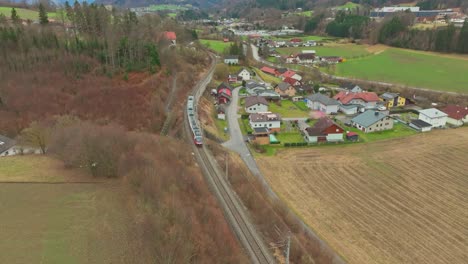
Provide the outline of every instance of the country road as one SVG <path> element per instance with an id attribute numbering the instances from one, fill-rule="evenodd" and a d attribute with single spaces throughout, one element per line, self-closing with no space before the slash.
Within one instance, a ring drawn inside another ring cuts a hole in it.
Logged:
<path id="1" fill-rule="evenodd" d="M 383 81 L 373 81 L 365 80 L 354 78 L 337 76 L 329 74 L 323 72 L 319 72 L 324 76 L 333 80 L 345 81 L 353 83 L 354 82 L 358 82 L 365 83 L 371 85 L 376 85 L 388 87 L 391 87 L 399 85 L 401 86 L 402 84 L 382 82 Z M 258 52 L 258 48 L 253 44 L 251 44 L 252 55 L 255 60 L 266 65 L 273 67 L 280 67 L 280 66 L 265 60 L 259 56 Z M 434 92 L 443 94 L 462 95 L 466 96 L 466 93 L 461 93 L 445 91 L 434 90 L 421 87 L 404 86 L 410 89 L 421 91 Z M 308 68 L 312 68 L 313 66 L 303 65 Z"/>
<path id="2" fill-rule="evenodd" d="M 269 264 L 276 263 L 270 251 L 248 216 L 248 213 L 236 194 L 231 188 L 229 183 L 210 152 L 205 145 L 202 147 L 196 147 L 190 139 L 186 141 L 192 146 L 193 153 L 211 189 L 217 198 L 232 229 L 243 246 L 253 263 L 258 264 Z M 195 105 L 198 105 L 199 100 L 212 78 L 216 63 L 216 57 L 211 54 L 212 63 L 209 71 L 205 77 L 192 89 L 192 94 L 195 98 Z M 184 128 L 188 139 L 192 137 L 191 132 L 189 128 L 187 114 L 184 114 Z"/>

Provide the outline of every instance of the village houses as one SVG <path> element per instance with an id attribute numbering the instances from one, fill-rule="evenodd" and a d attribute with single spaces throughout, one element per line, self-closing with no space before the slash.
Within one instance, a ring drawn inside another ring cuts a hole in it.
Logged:
<path id="1" fill-rule="evenodd" d="M 369 110 L 355 117 L 351 121 L 352 125 L 366 133 L 369 133 L 378 131 L 389 130 L 393 128 L 394 122 L 392 118 L 386 114 L 378 111 Z"/>
<path id="2" fill-rule="evenodd" d="M 279 114 L 274 113 L 270 112 L 265 112 L 261 113 L 256 113 L 250 114 L 249 119 L 249 123 L 252 129 L 263 127 L 270 129 L 268 130 L 274 132 L 279 132 L 280 130 L 281 119 L 279 115 Z"/>
<path id="3" fill-rule="evenodd" d="M 247 81 L 251 79 L 251 75 L 250 71 L 246 70 L 248 69 L 243 68 L 241 69 L 237 72 L 237 76 L 239 80 L 242 80 Z"/>
<path id="4" fill-rule="evenodd" d="M 291 97 L 295 96 L 296 92 L 296 89 L 290 84 L 286 82 L 280 82 L 275 88 L 275 92 L 279 94 L 280 96 L 285 97 Z"/>
<path id="5" fill-rule="evenodd" d="M 330 119 L 331 118 L 326 117 L 322 117 L 313 125 L 315 126 L 305 128 L 303 132 L 305 141 L 309 143 L 334 142 L 339 142 L 343 141 L 343 134 L 344 130 Z"/>
<path id="6" fill-rule="evenodd" d="M 397 93 L 393 93 L 387 92 L 380 96 L 380 99 L 384 102 L 384 106 L 388 109 L 395 107 L 401 107 L 406 105 L 406 98 L 401 96 Z"/>
<path id="7" fill-rule="evenodd" d="M 432 125 L 433 128 L 441 128 L 445 126 L 446 124 L 448 115 L 440 110 L 439 110 L 435 108 L 431 108 L 429 109 L 419 110 L 419 115 L 418 119 L 419 119 L 428 123 Z"/>
<path id="8" fill-rule="evenodd" d="M 447 123 L 452 125 L 455 126 L 461 126 L 465 124 L 468 124 L 468 107 L 459 106 L 455 105 L 449 105 L 442 109 L 442 111 L 448 115 L 447 119 Z"/>
<path id="9" fill-rule="evenodd" d="M 239 56 L 235 55 L 229 55 L 224 58 L 224 63 L 230 65 L 235 65 L 239 64 Z"/>
<path id="10" fill-rule="evenodd" d="M 244 107 L 246 112 L 249 113 L 255 113 L 264 112 L 268 112 L 268 104 L 267 100 L 263 97 L 259 96 L 250 96 L 245 98 L 245 103 Z"/>
<path id="11" fill-rule="evenodd" d="M 308 108 L 326 113 L 327 114 L 337 113 L 338 111 L 339 103 L 338 101 L 320 93 L 318 93 L 306 97 L 306 101 Z"/>

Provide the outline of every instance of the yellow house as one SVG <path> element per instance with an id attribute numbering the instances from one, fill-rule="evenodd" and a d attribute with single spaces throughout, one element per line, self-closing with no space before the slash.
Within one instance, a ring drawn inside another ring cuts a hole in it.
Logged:
<path id="1" fill-rule="evenodd" d="M 392 93 L 386 92 L 388 93 L 385 93 L 380 96 L 380 100 L 384 102 L 386 107 L 389 109 L 393 107 L 398 107 L 407 105 L 406 104 L 406 98 L 405 98 L 401 96 L 397 93 Z"/>

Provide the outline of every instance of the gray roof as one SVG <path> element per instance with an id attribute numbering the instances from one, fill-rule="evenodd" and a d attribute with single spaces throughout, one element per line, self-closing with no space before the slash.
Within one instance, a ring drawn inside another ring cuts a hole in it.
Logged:
<path id="1" fill-rule="evenodd" d="M 266 86 L 260 84 L 254 81 L 247 81 L 246 84 L 246 88 L 249 89 L 255 88 L 259 87 L 267 89 L 266 88 Z"/>
<path id="2" fill-rule="evenodd" d="M 340 108 L 347 109 L 359 108 L 360 106 L 361 105 L 351 104 L 342 104 L 341 103 Z"/>
<path id="3" fill-rule="evenodd" d="M 0 135 L 0 153 L 2 153 L 6 151 L 15 145 L 17 143 L 14 140 L 4 136 Z"/>
<path id="4" fill-rule="evenodd" d="M 237 59 L 240 57 L 237 55 L 228 55 L 224 58 L 227 59 Z"/>
<path id="5" fill-rule="evenodd" d="M 447 114 L 435 108 L 431 108 L 429 109 L 419 110 L 419 113 L 424 115 L 430 118 L 434 118 L 445 117 L 449 116 Z"/>
<path id="6" fill-rule="evenodd" d="M 290 86 L 291 88 L 291 85 L 290 84 L 285 82 L 282 82 L 278 84 L 277 87 L 279 89 L 283 91 L 287 90 Z"/>
<path id="7" fill-rule="evenodd" d="M 379 121 L 384 118 L 389 116 L 381 112 L 370 110 L 367 111 L 355 117 L 351 120 L 354 123 L 356 123 L 364 127 L 368 127 Z"/>
<path id="8" fill-rule="evenodd" d="M 336 100 L 328 97 L 320 93 L 316 93 L 316 94 L 311 95 L 307 97 L 307 99 L 313 102 L 319 102 L 323 104 L 324 105 L 339 105 L 339 102 Z"/>
<path id="9" fill-rule="evenodd" d="M 245 107 L 249 107 L 253 105 L 260 104 L 267 105 L 268 107 L 268 103 L 264 97 L 256 96 L 245 97 Z"/>
<path id="10" fill-rule="evenodd" d="M 280 121 L 281 118 L 279 114 L 268 112 L 264 112 L 266 113 L 254 113 L 249 116 L 251 122 L 259 122 L 276 121 Z"/>
<path id="11" fill-rule="evenodd" d="M 381 95 L 381 97 L 382 99 L 387 100 L 391 100 L 399 96 L 399 94 L 397 93 L 393 93 L 387 92 Z"/>
<path id="12" fill-rule="evenodd" d="M 428 127 L 432 127 L 432 125 L 424 121 L 419 119 L 414 119 L 416 120 L 412 120 L 411 123 L 412 124 L 417 127 L 420 128 Z"/>

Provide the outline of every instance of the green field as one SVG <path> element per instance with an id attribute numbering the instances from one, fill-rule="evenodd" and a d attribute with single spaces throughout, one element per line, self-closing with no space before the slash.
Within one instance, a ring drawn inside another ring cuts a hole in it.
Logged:
<path id="1" fill-rule="evenodd" d="M 280 48 L 276 48 L 277 52 L 281 54 L 288 55 L 292 54 L 299 53 L 303 50 L 315 50 L 318 56 L 338 56 L 343 57 L 348 59 L 353 58 L 357 58 L 363 56 L 371 54 L 366 50 L 366 46 L 361 45 L 349 44 L 338 45 L 328 46 L 304 47 Z"/>
<path id="2" fill-rule="evenodd" d="M 361 5 L 351 2 L 348 2 L 343 5 L 335 7 L 336 9 L 341 10 L 350 10 L 358 8 L 356 7 L 361 7 Z"/>
<path id="3" fill-rule="evenodd" d="M 300 36 L 287 36 L 271 37 L 272 40 L 289 40 L 293 38 L 298 38 L 302 40 L 303 41 L 313 40 L 316 41 L 331 40 L 336 38 L 331 37 L 313 36 L 306 36 L 302 35 Z"/>
<path id="4" fill-rule="evenodd" d="M 377 55 L 369 56 L 359 59 L 351 60 L 338 65 L 336 73 L 337 75 L 362 79 L 376 81 L 380 81 L 416 87 L 445 91 L 468 93 L 468 60 L 454 58 L 436 54 L 390 48 L 385 51 Z"/>
<path id="5" fill-rule="evenodd" d="M 227 42 L 216 40 L 214 40 L 200 39 L 200 43 L 204 45 L 218 53 L 221 54 L 223 53 L 225 49 L 230 47 L 231 43 L 232 42 Z"/>
<path id="6" fill-rule="evenodd" d="M 22 19 L 38 20 L 39 19 L 39 15 L 38 11 L 20 8 L 15 8 L 19 17 Z M 11 7 L 0 7 L 0 14 L 2 14 L 9 18 L 11 17 Z M 56 17 L 56 13 L 55 12 L 51 12 L 47 14 L 49 18 L 54 18 Z"/>
<path id="7" fill-rule="evenodd" d="M 276 138 L 282 143 L 280 144 L 288 143 L 292 143 L 305 142 L 305 141 L 301 134 L 297 131 L 295 132 L 281 132 L 276 135 Z"/>
<path id="8" fill-rule="evenodd" d="M 297 13 L 298 15 L 308 17 L 312 17 L 313 13 L 313 11 L 311 10 L 309 11 L 305 11 Z"/>
<path id="9" fill-rule="evenodd" d="M 395 122 L 392 130 L 381 131 L 369 133 L 365 133 L 358 129 L 353 127 L 349 127 L 345 126 L 342 123 L 341 125 L 346 131 L 350 131 L 358 133 L 360 141 L 367 142 L 373 142 L 381 140 L 391 139 L 394 138 L 399 138 L 414 135 L 418 133 L 412 129 L 400 123 Z"/>
<path id="10" fill-rule="evenodd" d="M 128 252 L 130 243 L 128 226 L 131 221 L 130 217 L 126 214 L 121 188 L 110 182 L 99 184 L 94 183 L 90 184 L 65 183 L 61 184 L 39 183 L 27 183 L 31 181 L 64 181 L 72 171 L 63 169 L 63 164 L 58 168 L 58 162 L 45 157 L 23 156 L 19 157 L 4 157 L 0 158 L 0 237 L 0 263 L 128 263 L 124 259 Z M 5 181 L 20 181 L 24 183 L 5 183 Z"/>
<path id="11" fill-rule="evenodd" d="M 166 4 L 162 4 L 160 5 L 151 5 L 148 7 L 150 11 L 157 11 L 174 10 L 188 10 L 189 8 L 185 6 L 176 5 Z"/>

